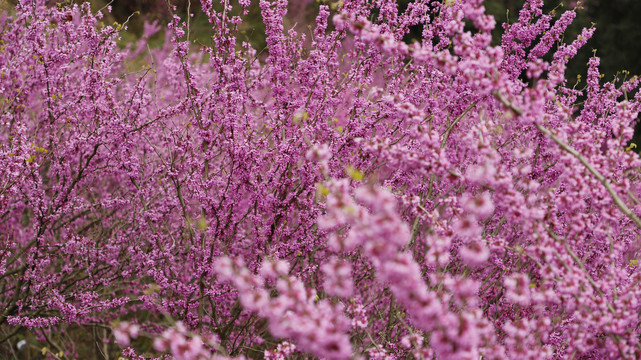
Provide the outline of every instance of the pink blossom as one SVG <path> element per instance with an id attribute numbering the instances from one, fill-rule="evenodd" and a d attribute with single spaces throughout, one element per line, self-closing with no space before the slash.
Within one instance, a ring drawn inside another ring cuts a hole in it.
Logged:
<path id="1" fill-rule="evenodd" d="M 585 87 L 566 77 L 570 61 L 594 34 L 594 27 L 569 32 L 575 9 L 544 10 L 544 0 L 526 0 L 508 24 L 487 14 L 482 0 L 410 1 L 333 1 L 309 7 L 288 0 L 234 1 L 202 0 L 184 16 L 172 4 L 167 25 L 147 24 L 133 43 L 125 24 L 110 23 L 88 3 L 21 1 L 0 18 L 0 288 L 2 351 L 26 338 L 25 350 L 61 348 L 67 357 L 92 352 L 79 345 L 117 340 L 123 357 L 138 359 L 147 356 L 202 360 L 257 357 L 482 359 L 641 359 L 640 177 L 641 159 L 633 149 L 634 124 L 641 109 L 640 78 L 623 75 L 612 81 L 602 79 L 599 58 L 589 59 Z M 192 15 L 212 27 L 206 42 L 197 40 Z M 411 45 L 405 41 L 411 28 L 423 31 Z M 255 49 L 254 38 L 266 41 Z"/>
<path id="2" fill-rule="evenodd" d="M 528 276 L 525 274 L 515 274 L 505 279 L 504 284 L 506 291 L 506 298 L 510 301 L 516 304 L 524 306 L 528 305 L 530 301 L 530 282 Z"/>
<path id="3" fill-rule="evenodd" d="M 485 219 L 494 211 L 494 206 L 489 192 L 484 192 L 475 196 L 464 194 L 461 200 L 464 210 L 470 213 L 476 215 L 480 219 Z"/>

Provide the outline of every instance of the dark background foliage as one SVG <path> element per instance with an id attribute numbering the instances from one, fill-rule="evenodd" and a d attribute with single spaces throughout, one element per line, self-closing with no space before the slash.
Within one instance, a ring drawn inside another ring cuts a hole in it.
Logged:
<path id="1" fill-rule="evenodd" d="M 629 76 L 641 76 L 641 20 L 641 0 L 612 0 L 554 1 L 545 0 L 544 10 L 549 12 L 556 8 L 555 13 L 559 15 L 568 8 L 577 8 L 577 17 L 565 35 L 566 42 L 571 42 L 584 27 L 596 26 L 596 33 L 579 52 L 575 58 L 570 61 L 566 75 L 569 82 L 573 83 L 579 74 L 584 79 L 587 72 L 587 62 L 594 53 L 601 59 L 600 71 L 604 76 L 604 81 L 613 81 L 618 74 L 620 81 L 624 76 L 621 71 L 626 70 L 630 72 Z M 505 21 L 509 13 L 509 22 L 514 21 L 518 16 L 518 10 L 522 7 L 524 0 L 486 0 L 487 11 L 495 15 L 497 22 Z M 638 117 L 635 131 L 635 135 L 632 141 L 637 144 L 641 144 L 641 124 Z M 583 87 L 584 83 L 579 83 L 578 88 Z M 495 37 L 501 36 L 497 33 Z"/>
<path id="2" fill-rule="evenodd" d="M 578 8 L 577 17 L 565 36 L 568 42 L 584 27 L 596 26 L 597 30 L 594 36 L 571 63 L 568 75 L 569 79 L 586 72 L 586 64 L 595 49 L 601 60 L 601 70 L 606 80 L 611 79 L 622 70 L 628 70 L 633 75 L 641 75 L 641 0 L 586 0 L 582 1 L 564 0 L 545 0 L 544 12 L 554 11 L 558 16 L 567 9 Z M 138 10 L 141 14 L 133 17 L 128 24 L 133 32 L 141 33 L 143 21 L 158 20 L 165 21 L 170 17 L 166 0 L 115 0 L 110 3 L 113 9 L 110 17 L 121 23 Z M 485 0 L 486 10 L 495 16 L 496 20 L 500 23 L 506 20 L 514 22 L 518 16 L 518 12 L 525 0 Z M 301 25 L 313 20 L 313 14 L 319 3 L 328 3 L 333 2 L 328 0 L 291 0 L 289 21 Z M 249 31 L 252 42 L 263 43 L 260 28 L 261 18 L 255 0 L 250 13 L 250 21 L 247 25 Z M 191 0 L 192 12 L 196 13 L 194 25 L 206 32 L 206 20 L 198 16 L 199 0 Z M 190 0 L 170 0 L 171 4 L 176 6 L 178 13 L 186 13 Z M 103 7 L 110 2 L 103 0 L 90 0 L 95 10 Z M 399 8 L 404 9 L 410 0 L 399 0 Z M 408 39 L 419 37 L 421 30 L 417 29 Z M 495 40 L 499 41 L 501 29 L 496 29 Z M 69 0 L 63 1 L 62 3 L 72 2 Z"/>
<path id="3" fill-rule="evenodd" d="M 641 52 L 641 1 L 635 0 L 587 0 L 582 2 L 572 1 L 553 1 L 545 0 L 544 10 L 549 11 L 556 9 L 556 14 L 560 14 L 568 8 L 578 8 L 577 17 L 566 35 L 566 40 L 571 41 L 582 28 L 594 25 L 597 29 L 593 37 L 570 64 L 568 78 L 586 73 L 586 64 L 594 49 L 601 60 L 601 71 L 605 76 L 605 80 L 611 80 L 620 70 L 628 70 L 633 75 L 641 75 L 641 62 L 639 57 Z M 509 12 L 509 21 L 514 21 L 518 16 L 518 12 L 524 1 L 520 0 L 486 0 L 487 11 L 494 14 L 497 21 L 506 21 L 506 13 Z"/>

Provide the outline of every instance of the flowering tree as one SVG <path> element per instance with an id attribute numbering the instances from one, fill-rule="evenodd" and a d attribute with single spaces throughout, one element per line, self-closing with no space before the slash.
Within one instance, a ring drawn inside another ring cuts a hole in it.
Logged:
<path id="1" fill-rule="evenodd" d="M 50 358 L 107 357 L 119 353 L 132 359 L 168 355 L 177 359 L 318 357 L 326 359 L 371 358 L 471 359 L 640 358 L 641 273 L 638 268 L 641 203 L 640 160 L 628 145 L 640 103 L 637 78 L 601 81 L 598 57 L 590 59 L 586 84 L 569 84 L 564 77 L 565 66 L 595 30 L 587 29 L 569 43 L 562 36 L 576 14 L 570 9 L 559 17 L 542 13 L 543 0 L 527 0 L 516 23 L 503 25 L 502 44 L 490 45 L 495 20 L 484 12 L 481 0 L 414 1 L 400 12 L 394 0 L 347 0 L 320 6 L 313 28 L 283 28 L 287 0 L 260 1 L 268 48 L 260 52 L 240 40 L 238 29 L 251 1 L 201 1 L 214 32 L 210 43 L 197 48 L 190 41 L 189 20 L 173 15 L 163 48 L 149 48 L 145 40 L 161 28 L 148 24 L 139 43 L 118 47 L 119 35 L 127 26 L 101 24 L 104 10 L 93 13 L 88 5 L 46 7 L 43 1 L 24 0 L 0 19 L 0 308 L 1 352 L 40 351 Z M 408 45 L 401 39 L 415 26 L 422 26 L 422 40 Z"/>

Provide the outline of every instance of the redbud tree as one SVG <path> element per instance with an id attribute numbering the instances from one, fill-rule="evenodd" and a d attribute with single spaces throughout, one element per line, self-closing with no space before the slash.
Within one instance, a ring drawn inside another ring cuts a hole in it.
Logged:
<path id="1" fill-rule="evenodd" d="M 182 19 L 168 3 L 171 20 L 166 28 L 148 23 L 139 41 L 126 44 L 119 41 L 127 26 L 101 23 L 109 8 L 93 11 L 88 4 L 46 6 L 43 0 L 22 0 L 0 20 L 0 352 L 16 357 L 39 353 L 49 358 L 126 358 L 224 359 L 229 358 L 416 359 L 632 359 L 641 357 L 640 197 L 639 158 L 629 144 L 641 99 L 638 78 L 601 79 L 597 56 L 589 60 L 585 82 L 566 81 L 565 67 L 596 29 L 585 29 L 574 39 L 563 36 L 576 14 L 573 9 L 544 14 L 542 0 L 527 0 L 515 23 L 503 24 L 500 45 L 491 43 L 496 20 L 485 13 L 481 0 L 414 0 L 402 11 L 394 0 L 346 0 L 320 6 L 312 26 L 285 26 L 287 0 L 260 0 L 258 4 L 265 27 L 266 49 L 254 49 L 239 32 L 250 8 L 250 0 L 200 1 L 214 35 L 204 43 L 194 44 L 188 15 Z M 164 46 L 149 47 L 148 38 L 158 31 L 166 35 Z M 423 37 L 409 45 L 402 38 L 419 27 Z"/>

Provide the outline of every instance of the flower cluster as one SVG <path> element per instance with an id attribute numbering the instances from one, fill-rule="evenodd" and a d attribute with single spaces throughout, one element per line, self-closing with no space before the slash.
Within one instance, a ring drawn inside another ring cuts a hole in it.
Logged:
<path id="1" fill-rule="evenodd" d="M 247 269 L 241 260 L 232 261 L 231 259 L 223 257 L 216 264 L 217 271 L 221 279 L 231 281 L 239 291 L 239 299 L 245 309 L 256 312 L 261 316 L 268 319 L 270 333 L 276 337 L 292 339 L 302 351 L 311 353 L 319 357 L 330 359 L 339 359 L 351 357 L 352 349 L 346 332 L 349 323 L 343 312 L 342 305 L 331 304 L 327 299 L 320 300 L 314 290 L 307 289 L 303 282 L 298 279 L 289 277 L 290 267 L 285 261 L 264 261 L 260 272 L 262 276 L 254 275 Z M 270 280 L 275 282 L 275 286 L 278 296 L 271 298 L 264 284 Z"/>

